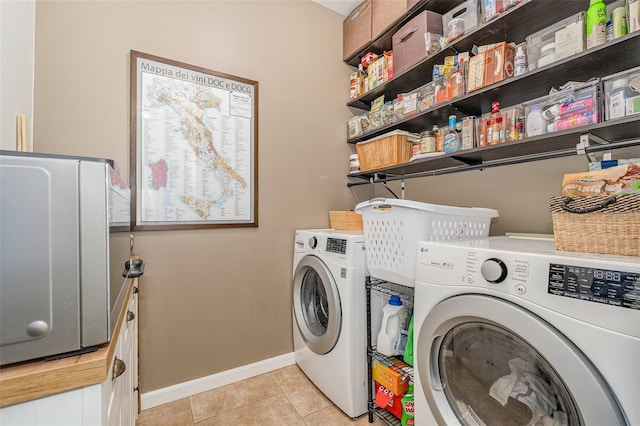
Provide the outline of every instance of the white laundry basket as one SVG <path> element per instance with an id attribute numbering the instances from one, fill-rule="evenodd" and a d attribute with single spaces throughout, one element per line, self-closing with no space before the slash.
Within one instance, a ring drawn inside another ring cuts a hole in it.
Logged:
<path id="1" fill-rule="evenodd" d="M 413 287 L 415 279 L 417 248 L 418 241 L 435 240 L 465 240 L 488 238 L 491 218 L 499 216 L 498 211 L 492 209 L 471 207 L 456 207 L 430 204 L 407 200 L 377 198 L 356 205 L 355 211 L 362 215 L 363 223 L 367 266 L 370 276 L 403 285 Z"/>

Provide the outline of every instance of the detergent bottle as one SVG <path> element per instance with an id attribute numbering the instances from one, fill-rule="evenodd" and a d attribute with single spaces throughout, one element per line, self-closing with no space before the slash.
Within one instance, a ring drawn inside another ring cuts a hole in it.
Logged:
<path id="1" fill-rule="evenodd" d="M 411 317 L 408 329 L 406 346 L 405 347 L 403 358 L 406 363 L 412 366 L 414 365 L 413 358 L 414 360 L 413 353 L 414 355 L 413 338 L 414 318 L 412 315 Z"/>
<path id="2" fill-rule="evenodd" d="M 411 426 L 415 425 L 414 412 L 414 407 L 413 382 L 409 382 L 409 387 L 407 393 L 403 396 L 401 400 L 402 408 L 402 413 L 401 422 L 402 426 Z"/>
<path id="3" fill-rule="evenodd" d="M 395 349 L 397 341 L 400 337 L 400 332 L 406 321 L 407 313 L 406 309 L 403 305 L 401 299 L 396 295 L 391 295 L 389 302 L 383 307 L 383 316 L 380 333 L 378 333 L 377 346 L 377 351 L 381 354 L 387 356 L 391 356 L 395 355 Z"/>

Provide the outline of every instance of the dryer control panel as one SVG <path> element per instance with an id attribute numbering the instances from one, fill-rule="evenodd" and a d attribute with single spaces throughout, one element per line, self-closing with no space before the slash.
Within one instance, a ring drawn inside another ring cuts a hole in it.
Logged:
<path id="1" fill-rule="evenodd" d="M 346 254 L 347 244 L 347 239 L 331 238 L 327 238 L 326 251 L 331 253 Z"/>
<path id="2" fill-rule="evenodd" d="M 550 294 L 633 309 L 640 309 L 640 273 L 629 272 L 570 265 L 550 263 L 549 268 L 548 293 Z"/>

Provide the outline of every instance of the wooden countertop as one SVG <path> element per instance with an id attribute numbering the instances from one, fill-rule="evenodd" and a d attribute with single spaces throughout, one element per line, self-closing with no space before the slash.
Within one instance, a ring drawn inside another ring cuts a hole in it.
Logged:
<path id="1" fill-rule="evenodd" d="M 34 361 L 5 366 L 0 369 L 0 407 L 11 405 L 43 397 L 70 390 L 101 383 L 107 379 L 114 354 L 121 326 L 127 310 L 128 303 L 124 303 L 118 318 L 111 342 L 103 344 L 95 352 L 49 361 Z M 127 292 L 129 298 L 133 289 L 134 280 L 130 280 Z"/>

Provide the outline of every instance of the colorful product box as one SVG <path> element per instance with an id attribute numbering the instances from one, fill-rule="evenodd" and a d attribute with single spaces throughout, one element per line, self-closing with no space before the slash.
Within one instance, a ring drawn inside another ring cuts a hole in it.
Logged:
<path id="1" fill-rule="evenodd" d="M 501 42 L 488 49 L 485 54 L 485 64 L 484 85 L 487 86 L 504 80 L 513 76 L 514 70 L 515 45 L 505 42 Z"/>
<path id="2" fill-rule="evenodd" d="M 372 379 L 382 385 L 396 396 L 402 396 L 407 392 L 410 379 L 409 372 L 413 371 L 413 369 L 410 365 L 398 360 L 385 360 L 389 361 L 390 365 L 384 365 L 380 360 L 373 360 L 372 373 Z"/>

